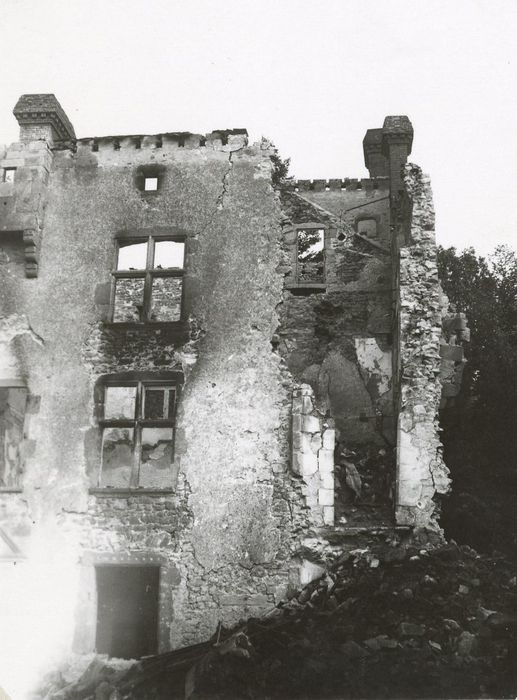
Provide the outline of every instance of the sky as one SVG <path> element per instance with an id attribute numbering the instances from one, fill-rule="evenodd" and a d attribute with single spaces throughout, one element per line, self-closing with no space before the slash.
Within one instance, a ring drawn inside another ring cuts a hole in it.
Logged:
<path id="1" fill-rule="evenodd" d="M 22 93 L 55 93 L 71 120 L 78 137 L 186 131 L 205 133 L 215 129 L 246 127 L 253 141 L 265 136 L 274 142 L 283 158 L 291 158 L 291 175 L 303 179 L 367 177 L 361 143 L 367 128 L 381 127 L 386 115 L 408 114 L 416 131 L 411 159 L 431 175 L 435 201 L 438 243 L 460 249 L 471 245 L 484 256 L 500 243 L 517 248 L 516 195 L 517 173 L 517 0 L 218 0 L 0 0 L 2 31 L 0 70 L 0 143 L 10 143 L 18 139 L 18 127 L 11 110 Z"/>

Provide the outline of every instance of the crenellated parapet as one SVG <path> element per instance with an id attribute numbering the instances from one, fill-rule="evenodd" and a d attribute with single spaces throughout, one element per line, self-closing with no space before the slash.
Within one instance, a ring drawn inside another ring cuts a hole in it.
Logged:
<path id="1" fill-rule="evenodd" d="M 163 152 L 172 151 L 183 148 L 187 150 L 192 149 L 205 148 L 211 150 L 231 151 L 248 146 L 248 134 L 246 129 L 237 128 L 226 130 L 215 130 L 204 135 L 187 132 L 170 132 L 151 135 L 115 135 L 99 137 L 89 137 L 62 142 L 56 146 L 58 149 L 69 148 L 73 150 L 89 150 L 93 152 L 112 151 L 159 150 Z"/>
<path id="2" fill-rule="evenodd" d="M 376 177 L 357 179 L 352 178 L 336 179 L 330 179 L 326 180 L 322 179 L 308 180 L 304 179 L 296 180 L 287 183 L 284 188 L 288 191 L 303 192 L 339 191 L 344 190 L 348 191 L 363 190 L 369 191 L 374 190 L 389 190 L 389 177 Z"/>

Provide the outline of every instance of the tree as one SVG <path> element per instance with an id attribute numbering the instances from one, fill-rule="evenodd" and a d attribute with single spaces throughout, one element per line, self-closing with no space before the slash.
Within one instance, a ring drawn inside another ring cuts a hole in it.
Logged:
<path id="1" fill-rule="evenodd" d="M 441 283 L 450 301 L 459 312 L 465 312 L 471 332 L 471 341 L 466 348 L 466 365 L 461 390 L 455 405 L 444 410 L 442 417 L 445 458 L 453 476 L 453 495 L 445 509 L 445 524 L 451 536 L 483 548 L 497 545 L 517 555 L 517 518 L 512 491 L 517 474 L 517 307 L 517 256 L 509 247 L 500 246 L 486 259 L 477 255 L 473 249 L 467 249 L 458 254 L 454 248 L 438 249 L 438 261 Z M 466 534 L 466 524 L 470 524 L 470 532 Z"/>

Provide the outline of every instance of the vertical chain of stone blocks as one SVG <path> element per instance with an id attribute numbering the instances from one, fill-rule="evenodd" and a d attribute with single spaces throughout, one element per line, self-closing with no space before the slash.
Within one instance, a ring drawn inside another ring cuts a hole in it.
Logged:
<path id="1" fill-rule="evenodd" d="M 330 419 L 326 419 L 316 410 L 313 391 L 309 384 L 303 384 L 293 390 L 292 415 L 292 471 L 302 477 L 304 484 L 302 488 L 314 525 L 334 525 L 334 461 L 335 431 Z"/>

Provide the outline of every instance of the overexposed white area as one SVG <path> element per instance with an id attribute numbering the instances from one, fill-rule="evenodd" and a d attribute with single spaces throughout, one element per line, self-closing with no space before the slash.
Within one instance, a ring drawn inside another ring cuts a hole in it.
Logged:
<path id="1" fill-rule="evenodd" d="M 291 173 L 300 178 L 365 177 L 361 144 L 366 128 L 381 126 L 385 114 L 406 114 L 412 119 L 416 133 L 412 158 L 431 174 L 437 210 L 439 239 L 445 245 L 473 245 L 482 253 L 498 243 L 516 244 L 517 236 L 513 213 L 517 171 L 517 100 L 516 96 L 517 4 L 514 0 L 392 0 L 365 2 L 348 0 L 163 0 L 1 0 L 2 44 L 0 143 L 17 140 L 17 124 L 10 113 L 20 93 L 54 92 L 74 124 L 78 136 L 179 131 L 205 132 L 221 128 L 246 127 L 254 139 L 264 135 L 276 142 L 282 156 L 291 158 Z"/>

